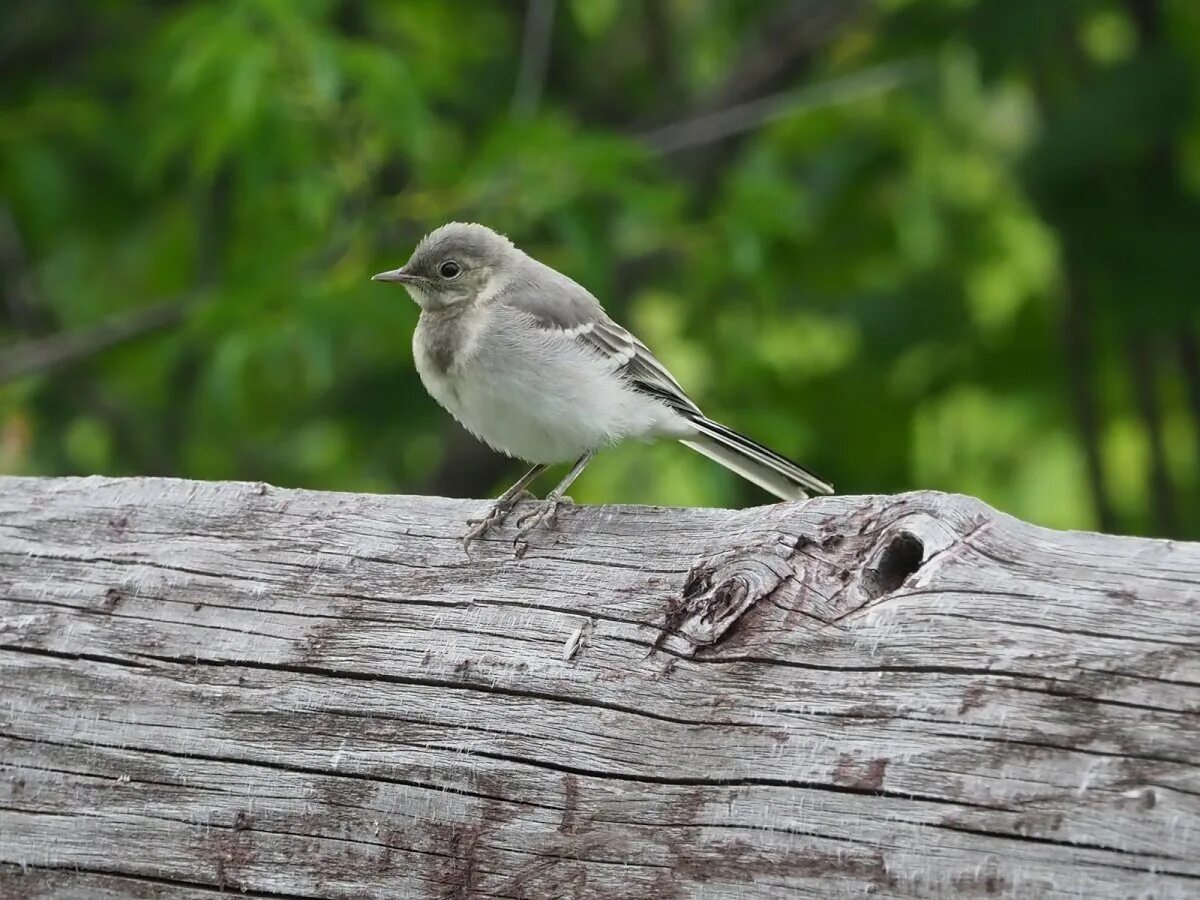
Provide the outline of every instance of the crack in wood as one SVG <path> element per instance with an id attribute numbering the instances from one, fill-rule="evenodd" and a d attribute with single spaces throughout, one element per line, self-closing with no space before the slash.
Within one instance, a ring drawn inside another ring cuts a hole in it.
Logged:
<path id="1" fill-rule="evenodd" d="M 39 873 L 54 873 L 73 876 L 107 876 L 119 881 L 139 885 L 165 888 L 174 892 L 181 889 L 229 897 L 229 892 L 217 884 L 213 883 L 137 873 L 125 868 L 88 867 L 79 865 L 61 866 L 24 863 L 16 864 L 0 861 L 0 888 L 4 887 L 7 870 L 7 879 L 19 891 L 33 886 L 21 883 L 25 879 L 32 880 L 29 875 Z M 323 900 L 324 894 L 303 894 L 279 892 L 257 889 L 239 888 L 237 892 L 239 896 L 261 900 Z M 14 900 L 32 895 L 23 893 L 12 894 Z M 63 880 L 68 885 L 79 882 L 78 877 Z"/>

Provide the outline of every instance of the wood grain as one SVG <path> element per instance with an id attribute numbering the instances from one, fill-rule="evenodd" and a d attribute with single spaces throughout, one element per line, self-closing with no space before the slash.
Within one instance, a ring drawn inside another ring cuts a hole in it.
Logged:
<path id="1" fill-rule="evenodd" d="M 1198 897 L 1200 883 L 1200 545 L 1048 531 L 1008 518 L 969 498 L 936 494 L 832 498 L 746 510 L 585 507 L 568 509 L 517 558 L 508 531 L 464 553 L 457 539 L 483 502 L 280 490 L 271 486 L 157 479 L 0 479 L 0 897 L 211 897 L 223 891 L 254 897 L 832 897 L 841 896 Z"/>

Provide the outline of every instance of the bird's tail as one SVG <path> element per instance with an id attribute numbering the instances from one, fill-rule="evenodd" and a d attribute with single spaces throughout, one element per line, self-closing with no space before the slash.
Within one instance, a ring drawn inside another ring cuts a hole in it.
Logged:
<path id="1" fill-rule="evenodd" d="M 751 439 L 702 416 L 696 415 L 687 418 L 698 432 L 696 437 L 681 439 L 682 443 L 722 465 L 773 494 L 785 500 L 807 498 L 810 492 L 820 494 L 833 494 L 833 486 L 790 460 Z"/>

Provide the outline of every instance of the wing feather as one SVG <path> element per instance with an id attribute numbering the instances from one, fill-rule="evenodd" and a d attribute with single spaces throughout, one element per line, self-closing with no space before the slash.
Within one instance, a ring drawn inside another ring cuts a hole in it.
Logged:
<path id="1" fill-rule="evenodd" d="M 636 390 L 652 395 L 683 415 L 700 415 L 700 411 L 678 382 L 641 341 L 607 315 L 599 302 L 584 288 L 560 273 L 529 258 L 524 276 L 511 282 L 509 288 L 497 296 L 497 300 L 527 313 L 537 327 L 559 333 L 611 362 L 614 371 Z"/>
<path id="2" fill-rule="evenodd" d="M 658 398 L 679 412 L 687 414 L 700 414 L 699 408 L 687 395 L 681 385 L 641 341 L 617 323 L 606 317 L 593 323 L 591 328 L 580 331 L 576 339 L 613 361 L 614 369 L 635 388 Z"/>

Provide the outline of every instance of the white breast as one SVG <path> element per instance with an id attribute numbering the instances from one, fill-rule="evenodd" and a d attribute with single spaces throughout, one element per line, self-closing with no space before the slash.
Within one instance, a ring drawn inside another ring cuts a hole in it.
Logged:
<path id="1" fill-rule="evenodd" d="M 473 309 L 463 323 L 463 349 L 446 372 L 441 371 L 423 347 L 420 325 L 414 337 L 414 356 L 418 372 L 428 392 L 468 430 L 495 449 L 535 464 L 572 461 L 584 453 L 628 437 L 687 436 L 692 430 L 662 403 L 631 389 L 612 374 L 612 363 L 590 352 L 569 336 L 539 328 L 525 313 L 505 307 L 493 306 Z"/>

